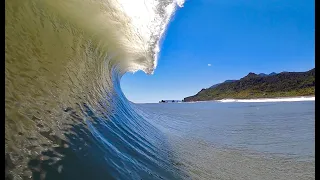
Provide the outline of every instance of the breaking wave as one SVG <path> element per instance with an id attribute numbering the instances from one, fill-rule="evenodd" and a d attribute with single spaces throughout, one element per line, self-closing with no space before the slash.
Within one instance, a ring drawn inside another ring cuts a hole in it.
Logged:
<path id="1" fill-rule="evenodd" d="M 136 106 L 128 101 L 121 91 L 120 80 L 124 73 L 141 70 L 151 75 L 156 67 L 162 39 L 171 18 L 177 9 L 183 6 L 184 1 L 163 0 L 28 0 L 5 0 L 5 138 L 6 178 L 21 179 L 163 179 L 186 179 L 185 175 L 172 166 L 172 159 L 170 155 L 170 148 L 161 132 L 149 123 L 143 115 L 137 111 Z"/>

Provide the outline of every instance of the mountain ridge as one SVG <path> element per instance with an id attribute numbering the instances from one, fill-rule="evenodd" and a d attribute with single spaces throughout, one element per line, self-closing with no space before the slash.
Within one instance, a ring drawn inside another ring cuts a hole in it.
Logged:
<path id="1" fill-rule="evenodd" d="M 238 80 L 225 80 L 224 82 L 215 84 L 209 87 L 209 88 L 213 88 L 216 87 L 221 84 L 224 83 L 233 82 Z M 275 75 L 278 73 L 273 72 L 269 74 L 261 73 L 259 73 L 258 76 L 262 77 Z"/>
<path id="2" fill-rule="evenodd" d="M 216 84 L 206 89 L 203 89 L 195 95 L 184 98 L 184 102 L 195 101 L 199 101 L 218 100 L 228 98 L 237 99 L 260 98 L 284 97 L 299 96 L 305 96 L 314 95 L 315 85 L 315 68 L 305 72 L 282 72 L 277 74 L 273 72 L 267 75 L 262 73 L 258 74 L 251 72 L 245 76 L 238 80 L 228 80 L 222 83 Z"/>

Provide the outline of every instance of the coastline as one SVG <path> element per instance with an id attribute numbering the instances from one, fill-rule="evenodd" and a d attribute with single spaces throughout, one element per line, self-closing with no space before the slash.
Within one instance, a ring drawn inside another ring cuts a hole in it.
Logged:
<path id="1" fill-rule="evenodd" d="M 199 101 L 183 102 L 185 103 L 189 103 L 206 102 L 221 102 L 225 103 L 230 102 L 289 102 L 306 101 L 315 101 L 315 96 L 298 96 L 294 97 L 283 97 L 269 98 L 265 98 L 247 99 L 232 99 L 232 98 L 217 100 Z"/>

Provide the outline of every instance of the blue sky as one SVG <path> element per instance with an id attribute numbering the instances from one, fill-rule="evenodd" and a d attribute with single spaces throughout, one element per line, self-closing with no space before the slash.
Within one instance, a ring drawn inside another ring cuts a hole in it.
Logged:
<path id="1" fill-rule="evenodd" d="M 162 44 L 157 68 L 153 75 L 147 75 L 140 71 L 134 74 L 128 73 L 122 78 L 121 85 L 123 91 L 129 100 L 138 103 L 157 102 L 163 99 L 182 99 L 187 96 L 194 95 L 200 90 L 228 79 L 238 79 L 246 75 L 250 72 L 261 73 L 266 73 L 288 71 L 305 71 L 314 67 L 314 48 L 315 44 L 314 35 L 315 30 L 314 17 L 314 0 L 187 0 L 182 8 L 178 10 L 169 25 Z"/>

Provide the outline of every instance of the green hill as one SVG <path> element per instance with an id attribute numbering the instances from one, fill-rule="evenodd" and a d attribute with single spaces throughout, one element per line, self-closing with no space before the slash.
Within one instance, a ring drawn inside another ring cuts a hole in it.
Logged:
<path id="1" fill-rule="evenodd" d="M 306 72 L 284 72 L 270 76 L 264 76 L 258 75 L 254 73 L 250 73 L 246 76 L 238 80 L 230 82 L 226 82 L 219 84 L 213 88 L 203 89 L 195 95 L 184 98 L 184 102 L 195 101 L 200 101 L 217 100 L 229 98 L 234 99 L 265 98 L 281 97 L 304 96 L 314 95 L 315 91 L 315 70 L 314 68 Z"/>

